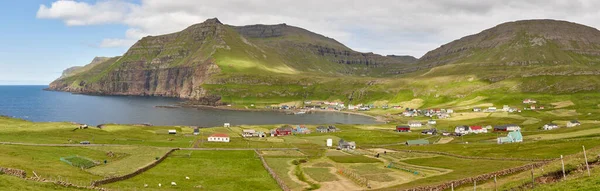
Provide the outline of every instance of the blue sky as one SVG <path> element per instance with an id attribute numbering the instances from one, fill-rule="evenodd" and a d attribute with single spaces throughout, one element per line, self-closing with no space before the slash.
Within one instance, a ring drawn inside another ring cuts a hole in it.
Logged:
<path id="1" fill-rule="evenodd" d="M 111 36 L 122 37 L 126 26 L 118 25 L 111 25 L 76 27 L 65 26 L 60 20 L 36 19 L 36 13 L 40 5 L 49 1 L 40 1 L 28 0 L 26 1 L 0 1 L 0 7 L 3 7 L 0 13 L 2 32 L 0 36 L 0 85 L 47 84 L 61 75 L 63 69 L 71 66 L 87 64 L 96 56 L 114 56 L 122 54 L 126 49 L 125 47 L 105 48 L 99 48 L 97 45 L 102 38 Z"/>
<path id="2" fill-rule="evenodd" d="M 0 0 L 0 24 L 2 31 L 0 38 L 0 85 L 18 85 L 47 84 L 61 75 L 62 71 L 68 67 L 86 65 L 96 56 L 120 56 L 134 43 L 143 36 L 170 33 L 181 30 L 190 25 L 202 22 L 207 19 L 217 17 L 221 22 L 232 25 L 273 24 L 285 23 L 289 25 L 297 26 L 335 39 L 355 50 L 363 52 L 373 52 L 381 54 L 410 55 L 418 58 L 427 52 L 453 40 L 472 34 L 505 22 L 526 19 L 554 19 L 575 22 L 594 27 L 600 27 L 600 1 L 594 0 L 427 0 L 420 1 L 408 0 L 378 0 L 376 4 L 368 0 L 251 0 L 47 0 Z"/>

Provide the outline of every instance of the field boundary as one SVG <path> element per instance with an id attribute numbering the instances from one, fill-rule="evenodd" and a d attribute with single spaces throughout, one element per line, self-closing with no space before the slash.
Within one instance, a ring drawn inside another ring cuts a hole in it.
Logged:
<path id="1" fill-rule="evenodd" d="M 0 172 L 4 173 L 3 174 L 17 177 L 22 178 L 26 178 L 26 172 L 24 170 L 18 169 L 8 168 L 0 167 Z"/>
<path id="2" fill-rule="evenodd" d="M 55 181 L 49 180 L 39 177 L 29 177 L 29 179 L 26 175 L 26 171 L 25 170 L 17 169 L 10 168 L 0 167 L 0 173 L 1 171 L 4 175 L 13 176 L 20 178 L 26 181 L 33 181 L 45 183 L 51 183 L 62 186 L 67 187 L 80 189 L 97 190 L 103 191 L 107 191 L 107 189 L 93 186 L 81 186 L 73 184 L 68 182 L 62 181 Z"/>
<path id="3" fill-rule="evenodd" d="M 503 158 L 485 157 L 481 157 L 467 156 L 448 153 L 444 152 L 434 151 L 427 151 L 407 150 L 396 150 L 396 151 L 412 153 L 411 152 L 417 153 L 432 154 L 448 156 L 458 158 L 465 159 L 486 160 L 490 160 L 511 161 L 515 161 L 536 162 L 547 162 L 551 161 L 556 160 L 555 158 L 549 159 L 536 159 L 516 158 Z"/>
<path id="4" fill-rule="evenodd" d="M 98 186 L 105 184 L 112 183 L 119 181 L 125 180 L 136 176 L 154 167 L 166 159 L 169 155 L 175 151 L 180 150 L 179 148 L 175 148 L 170 150 L 157 160 L 143 167 L 142 167 L 135 171 L 131 173 L 125 175 L 103 179 L 102 180 L 92 181 L 91 185 L 95 187 Z"/>
<path id="5" fill-rule="evenodd" d="M 261 161 L 263 166 L 277 183 L 282 190 L 285 191 L 290 191 L 292 190 L 288 188 L 284 181 L 280 179 L 278 175 L 273 171 L 273 169 L 269 167 L 266 161 L 262 155 L 257 151 L 259 150 L 254 149 L 254 151 L 259 157 Z"/>
<path id="6" fill-rule="evenodd" d="M 524 165 L 518 167 L 506 169 L 498 171 L 471 177 L 455 180 L 450 181 L 436 185 L 430 186 L 422 186 L 406 189 L 401 189 L 407 191 L 421 191 L 440 190 L 444 190 L 449 189 L 453 186 L 454 187 L 458 187 L 465 184 L 471 184 L 475 181 L 480 182 L 488 180 L 493 178 L 496 176 L 502 176 L 516 173 L 524 171 L 530 169 L 534 168 L 538 168 L 547 164 L 552 161 L 544 161 L 536 163 Z"/>

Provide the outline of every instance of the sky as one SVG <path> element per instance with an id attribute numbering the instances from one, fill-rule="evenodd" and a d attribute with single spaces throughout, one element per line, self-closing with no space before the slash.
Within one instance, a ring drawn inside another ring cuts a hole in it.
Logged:
<path id="1" fill-rule="evenodd" d="M 2 30 L 0 37 L 0 85 L 22 85 L 47 84 L 59 77 L 65 68 L 88 64 L 95 56 L 116 56 L 121 55 L 140 38 L 149 35 L 157 35 L 180 31 L 188 26 L 215 17 L 224 23 L 232 25 L 275 24 L 284 23 L 306 29 L 335 39 L 355 50 L 363 52 L 372 52 L 385 55 L 411 55 L 418 58 L 427 52 L 461 37 L 476 33 L 504 22 L 527 19 L 553 19 L 570 21 L 598 28 L 600 24 L 600 1 L 593 0 L 391 0 L 181 0 L 28 0 L 26 1 L 0 1 L 0 26 Z"/>

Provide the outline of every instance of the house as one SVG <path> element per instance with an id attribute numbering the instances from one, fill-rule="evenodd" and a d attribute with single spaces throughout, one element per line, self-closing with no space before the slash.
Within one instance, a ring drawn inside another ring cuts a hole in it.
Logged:
<path id="1" fill-rule="evenodd" d="M 479 134 L 480 133 L 486 133 L 488 132 L 486 128 L 484 128 L 481 126 L 470 126 L 471 133 Z"/>
<path id="2" fill-rule="evenodd" d="M 295 134 L 310 134 L 311 132 L 308 128 L 303 125 L 297 125 L 295 129 L 294 129 L 291 131 Z"/>
<path id="3" fill-rule="evenodd" d="M 536 109 L 536 106 L 535 105 L 531 105 L 529 109 L 534 110 Z"/>
<path id="4" fill-rule="evenodd" d="M 368 107 L 363 106 L 363 107 L 358 108 L 358 111 L 368 111 L 372 108 Z"/>
<path id="5" fill-rule="evenodd" d="M 396 131 L 399 132 L 410 132 L 410 127 L 408 126 L 396 126 Z"/>
<path id="6" fill-rule="evenodd" d="M 337 130 L 338 129 L 334 126 L 327 126 L 329 127 L 322 126 L 318 126 L 316 129 L 317 132 L 321 133 L 336 132 Z"/>
<path id="7" fill-rule="evenodd" d="M 510 131 L 506 137 L 501 137 L 497 138 L 497 143 L 500 144 L 508 143 L 523 142 L 523 137 L 520 131 L 512 131 L 511 133 Z"/>
<path id="8" fill-rule="evenodd" d="M 578 121 L 576 120 L 572 120 L 568 122 L 567 123 L 567 127 L 573 127 L 581 125 L 582 124 Z"/>
<path id="9" fill-rule="evenodd" d="M 446 113 L 450 114 L 455 112 L 454 111 L 453 109 L 452 109 L 446 109 Z"/>
<path id="10" fill-rule="evenodd" d="M 521 111 L 516 108 L 512 107 L 508 109 L 508 112 L 511 113 L 519 111 L 519 112 Z"/>
<path id="11" fill-rule="evenodd" d="M 242 132 L 242 136 L 245 137 L 254 137 L 256 133 L 257 132 L 253 129 L 244 129 Z"/>
<path id="12" fill-rule="evenodd" d="M 473 112 L 481 112 L 482 110 L 482 109 L 478 107 L 474 107 L 476 108 L 473 108 Z"/>
<path id="13" fill-rule="evenodd" d="M 540 106 L 539 105 L 538 109 L 542 110 L 546 108 L 544 106 Z"/>
<path id="14" fill-rule="evenodd" d="M 497 110 L 497 108 L 495 107 L 488 107 L 486 110 L 486 112 L 496 112 Z"/>
<path id="15" fill-rule="evenodd" d="M 428 145 L 429 143 L 429 141 L 424 139 L 421 139 L 417 140 L 409 140 L 405 142 L 405 145 L 410 146 L 424 145 Z"/>
<path id="16" fill-rule="evenodd" d="M 226 134 L 218 133 L 217 134 L 213 134 L 208 137 L 208 141 L 211 142 L 228 142 L 230 141 L 230 137 Z"/>
<path id="17" fill-rule="evenodd" d="M 428 120 L 428 124 L 433 125 L 437 124 L 437 121 L 433 120 Z"/>
<path id="18" fill-rule="evenodd" d="M 168 130 L 168 134 L 175 134 L 178 132 L 175 130 Z"/>
<path id="19" fill-rule="evenodd" d="M 411 121 L 408 123 L 408 127 L 409 126 L 413 128 L 415 128 L 422 127 L 422 123 L 417 121 Z"/>
<path id="20" fill-rule="evenodd" d="M 429 135 L 436 135 L 437 133 L 437 129 L 433 128 L 431 129 L 424 130 L 423 129 L 422 134 Z"/>
<path id="21" fill-rule="evenodd" d="M 445 136 L 449 136 L 452 134 L 448 132 L 443 132 L 442 135 Z"/>
<path id="22" fill-rule="evenodd" d="M 291 126 L 287 125 L 271 130 L 271 136 L 284 136 L 292 134 L 293 130 L 293 128 Z"/>
<path id="23" fill-rule="evenodd" d="M 414 111 L 405 111 L 401 114 L 404 115 L 406 117 L 414 117 L 418 116 L 418 112 L 417 112 L 413 110 Z"/>
<path id="24" fill-rule="evenodd" d="M 546 124 L 541 128 L 544 130 L 551 130 L 559 128 L 559 126 L 555 124 L 551 123 L 547 124 Z"/>
<path id="25" fill-rule="evenodd" d="M 532 99 L 525 99 L 524 101 L 523 99 L 523 104 L 533 104 L 537 103 L 537 101 Z"/>
<path id="26" fill-rule="evenodd" d="M 520 131 L 520 126 L 512 124 L 508 124 L 510 125 L 502 125 L 494 126 L 494 131 Z"/>
<path id="27" fill-rule="evenodd" d="M 509 111 L 510 107 L 508 105 L 504 105 L 502 109 L 502 111 L 507 112 Z"/>
<path id="28" fill-rule="evenodd" d="M 461 125 L 463 126 L 457 126 L 455 129 L 455 133 L 458 135 L 465 135 L 470 133 L 470 127 L 465 125 Z"/>
<path id="29" fill-rule="evenodd" d="M 199 135 L 200 133 L 199 127 L 194 127 L 193 131 L 194 129 L 193 134 L 195 135 Z"/>
<path id="30" fill-rule="evenodd" d="M 231 126 L 230 123 L 224 123 L 224 127 L 230 127 Z"/>
<path id="31" fill-rule="evenodd" d="M 342 139 L 340 139 L 338 143 L 338 149 L 343 150 L 353 150 L 356 148 L 356 144 L 353 140 L 352 142 L 348 142 Z"/>

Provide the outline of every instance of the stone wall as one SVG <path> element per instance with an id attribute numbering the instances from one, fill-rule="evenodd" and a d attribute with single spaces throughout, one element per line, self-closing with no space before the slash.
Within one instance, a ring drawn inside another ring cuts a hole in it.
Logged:
<path id="1" fill-rule="evenodd" d="M 268 172 L 276 181 L 277 183 L 283 191 L 290 191 L 290 190 L 287 186 L 284 181 L 280 179 L 276 173 L 275 174 L 274 170 L 269 167 L 266 161 L 262 155 L 256 150 L 254 150 L 255 152 L 259 157 L 264 167 Z"/>
<path id="2" fill-rule="evenodd" d="M 90 184 L 94 187 L 99 186 L 105 184 L 111 183 L 128 179 L 136 176 L 154 167 L 160 163 L 165 159 L 169 156 L 168 155 L 175 151 L 180 149 L 176 148 L 178 149 L 172 149 L 164 155 L 157 160 L 139 169 L 132 173 L 116 177 L 112 177 L 101 180 L 94 181 Z"/>
<path id="3" fill-rule="evenodd" d="M 7 175 L 14 176 L 21 178 L 26 178 L 26 172 L 24 170 L 8 168 L 0 167 L 0 172 Z"/>

